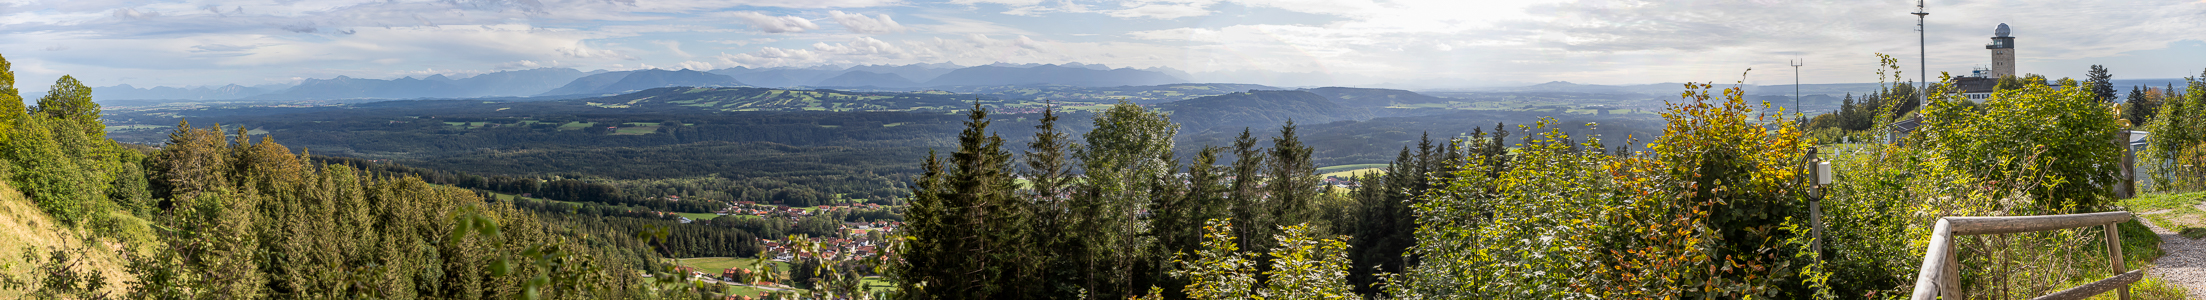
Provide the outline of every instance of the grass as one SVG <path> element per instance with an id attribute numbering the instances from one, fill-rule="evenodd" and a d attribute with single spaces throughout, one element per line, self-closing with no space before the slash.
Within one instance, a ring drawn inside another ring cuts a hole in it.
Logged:
<path id="1" fill-rule="evenodd" d="M 654 126 L 621 127 L 615 129 L 615 131 L 611 134 L 622 135 L 639 135 L 655 133 L 659 127 L 654 125 Z"/>
<path id="2" fill-rule="evenodd" d="M 1351 165 L 1341 165 L 1322 167 L 1316 169 L 1316 172 L 1321 174 L 1339 172 L 1355 170 L 1377 168 L 1385 168 L 1390 164 L 1353 164 Z"/>
<path id="3" fill-rule="evenodd" d="M 1320 174 L 1320 178 L 1327 177 L 1350 178 L 1371 174 L 1382 174 L 1385 172 L 1383 168 L 1368 168 L 1364 169 L 1358 169 Z"/>
<path id="4" fill-rule="evenodd" d="M 700 257 L 698 258 L 685 258 L 679 259 L 680 264 L 692 267 L 702 272 L 715 273 L 728 268 L 751 268 L 753 264 L 760 259 L 754 258 L 714 257 Z M 787 262 L 771 262 L 776 265 L 776 269 L 785 274 L 790 267 Z"/>
<path id="5" fill-rule="evenodd" d="M 2150 194 L 2120 201 L 2121 205 L 2162 227 L 2177 231 L 2179 236 L 2195 239 L 2206 236 L 2206 219 L 2206 212 L 2195 207 L 2206 200 L 2206 191 L 2180 194 Z M 2160 248 L 2160 237 L 2134 220 L 2120 224 L 2126 264 L 2135 270 L 2153 265 L 2153 261 L 2164 254 Z M 2186 294 L 2183 288 L 2156 276 L 2148 276 L 2143 280 L 2131 285 L 2131 299 L 2186 299 Z M 2106 293 L 2088 299 L 2115 299 L 2114 293 Z"/>
<path id="6" fill-rule="evenodd" d="M 84 224 L 76 226 L 58 223 L 29 198 L 23 195 L 6 182 L 0 182 L 0 275 L 28 280 L 31 288 L 37 287 L 42 279 L 34 275 L 32 267 L 23 260 L 26 250 L 42 254 L 51 247 L 83 247 L 88 244 L 82 238 L 88 235 L 97 243 L 79 257 L 88 269 L 98 271 L 105 276 L 103 292 L 112 295 L 125 293 L 129 282 L 137 278 L 127 271 L 128 255 L 149 255 L 163 245 L 156 245 L 154 230 L 147 225 L 152 224 L 122 211 L 109 211 L 106 217 L 98 222 L 105 225 Z M 0 299 L 34 299 L 25 295 L 29 290 L 0 287 Z M 128 248 L 111 248 L 122 245 Z"/>
<path id="7" fill-rule="evenodd" d="M 2187 237 L 2194 238 L 2206 235 L 2206 233 L 2191 233 L 2195 230 L 2206 226 L 2206 210 L 2201 210 L 2195 207 L 2206 200 L 2206 191 L 2180 194 L 2150 194 L 2140 197 L 2121 201 L 2121 205 L 2162 227 L 2182 233 Z"/>
<path id="8" fill-rule="evenodd" d="M 680 264 L 695 268 L 701 272 L 716 274 L 720 271 L 729 268 L 750 268 L 760 259 L 752 258 L 712 257 L 700 257 L 698 258 L 686 258 L 678 259 Z M 742 285 L 731 285 L 729 291 L 734 295 L 757 295 L 761 292 L 770 292 L 774 290 Z M 772 262 L 777 270 L 782 272 L 781 278 L 787 278 L 786 273 L 791 268 L 787 262 Z"/>
<path id="9" fill-rule="evenodd" d="M 709 213 L 676 213 L 682 216 L 689 218 L 693 220 L 711 220 L 720 216 L 715 214 Z"/>
<path id="10" fill-rule="evenodd" d="M 568 122 L 570 123 L 563 124 L 557 127 L 557 129 L 562 130 L 576 130 L 595 125 L 591 122 Z"/>

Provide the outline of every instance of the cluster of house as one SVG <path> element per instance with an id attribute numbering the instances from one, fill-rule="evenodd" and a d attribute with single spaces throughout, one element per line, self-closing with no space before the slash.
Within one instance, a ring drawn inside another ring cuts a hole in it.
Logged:
<path id="1" fill-rule="evenodd" d="M 1337 176 L 1326 176 L 1322 181 L 1325 185 L 1330 185 L 1336 188 L 1345 189 L 1352 189 L 1360 187 L 1360 183 L 1350 178 L 1341 178 Z"/>
<path id="2" fill-rule="evenodd" d="M 759 216 L 778 215 L 801 216 L 811 216 L 813 212 L 798 208 L 793 207 L 761 204 L 751 201 L 741 201 L 715 213 L 721 215 L 750 215 Z"/>
<path id="3" fill-rule="evenodd" d="M 876 231 L 887 232 L 892 231 L 902 226 L 902 222 L 890 221 L 874 221 L 870 222 L 846 222 L 842 224 L 842 229 L 848 232 L 849 238 L 827 237 L 812 241 L 822 246 L 811 254 L 816 258 L 831 260 L 854 260 L 872 255 L 879 250 L 880 245 L 876 244 L 871 233 Z M 759 239 L 767 255 L 778 261 L 787 261 L 799 258 L 800 253 L 791 248 L 782 241 L 770 239 Z"/>
<path id="4" fill-rule="evenodd" d="M 794 217 L 805 216 L 841 211 L 854 211 L 862 209 L 880 209 L 888 207 L 882 205 L 869 203 L 851 204 L 842 204 L 819 206 L 813 210 L 809 210 L 793 207 L 775 205 L 761 204 L 751 201 L 740 201 L 714 213 L 721 215 L 751 215 L 758 216 L 781 215 Z"/>

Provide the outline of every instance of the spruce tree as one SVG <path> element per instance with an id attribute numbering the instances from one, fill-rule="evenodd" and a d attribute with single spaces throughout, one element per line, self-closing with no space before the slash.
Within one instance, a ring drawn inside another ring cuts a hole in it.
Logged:
<path id="1" fill-rule="evenodd" d="M 1158 251 L 1155 258 L 1159 267 L 1168 266 L 1171 259 L 1177 255 L 1193 255 L 1202 250 L 1203 225 L 1210 220 L 1220 220 L 1228 218 L 1226 211 L 1228 206 L 1226 197 L 1229 189 L 1224 180 L 1226 174 L 1216 165 L 1224 148 L 1209 146 L 1197 152 L 1194 161 L 1186 167 L 1186 177 L 1169 178 L 1165 184 L 1177 187 L 1166 191 L 1174 194 L 1162 194 L 1158 203 L 1150 209 L 1154 214 L 1153 231 L 1157 238 Z M 1185 278 L 1163 277 L 1156 281 L 1167 298 L 1175 299 L 1184 298 L 1186 294 L 1183 288 L 1189 283 Z"/>
<path id="2" fill-rule="evenodd" d="M 1011 154 L 1002 148 L 1003 138 L 987 133 L 987 111 L 977 101 L 959 138 L 961 148 L 951 154 L 948 168 L 931 156 L 922 179 L 913 186 L 915 198 L 905 233 L 909 238 L 903 248 L 904 263 L 895 269 L 908 299 L 991 299 L 1039 294 L 1039 249 L 1027 239 L 1033 234 L 1023 200 L 1015 196 L 1017 186 L 1011 174 Z"/>
<path id="3" fill-rule="evenodd" d="M 2129 94 L 2124 107 L 2124 115 L 2131 123 L 2133 127 L 2143 127 L 2157 111 L 2158 103 L 2146 94 L 2145 88 L 2141 86 L 2135 86 Z"/>
<path id="4" fill-rule="evenodd" d="M 1030 184 L 1027 192 L 1036 232 L 1035 239 L 1028 241 L 1043 248 L 1042 279 L 1041 293 L 1031 298 L 1066 298 L 1078 296 L 1075 292 L 1082 286 L 1079 260 L 1071 259 L 1079 256 L 1066 254 L 1084 252 L 1080 234 L 1072 227 L 1081 216 L 1069 213 L 1069 204 L 1074 183 L 1073 162 L 1068 153 L 1078 146 L 1070 140 L 1069 135 L 1056 126 L 1059 119 L 1053 107 L 1044 110 L 1032 141 L 1027 144 L 1029 149 L 1024 152 L 1024 175 Z"/>
<path id="5" fill-rule="evenodd" d="M 2092 65 L 2087 75 L 2087 80 L 2089 85 L 2089 92 L 2095 96 L 2097 100 L 2110 103 L 2116 100 L 2116 93 L 2109 70 L 2101 65 Z"/>
<path id="6" fill-rule="evenodd" d="M 1266 158 L 1265 151 L 1258 147 L 1258 142 L 1252 135 L 1250 129 L 1244 128 L 1243 132 L 1236 138 L 1232 148 L 1236 159 L 1230 169 L 1231 182 L 1229 188 L 1231 227 L 1234 231 L 1235 245 L 1266 245 L 1265 241 L 1269 241 L 1268 231 L 1263 230 L 1274 225 L 1269 215 L 1269 204 L 1266 200 L 1266 194 L 1262 188 L 1264 181 L 1262 177 Z"/>

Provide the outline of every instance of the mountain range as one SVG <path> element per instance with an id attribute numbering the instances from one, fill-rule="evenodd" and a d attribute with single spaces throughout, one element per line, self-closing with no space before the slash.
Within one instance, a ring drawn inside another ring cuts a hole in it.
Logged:
<path id="1" fill-rule="evenodd" d="M 97 98 L 103 100 L 162 99 L 203 100 L 222 100 L 235 99 L 264 94 L 285 89 L 293 86 L 279 84 L 255 86 L 243 86 L 235 84 L 231 84 L 218 87 L 209 87 L 205 86 L 180 88 L 176 87 L 165 87 L 137 88 L 127 84 L 115 86 L 95 88 Z"/>
<path id="2" fill-rule="evenodd" d="M 555 89 L 539 94 L 544 96 L 559 95 L 588 95 L 619 94 L 633 91 L 665 87 L 736 87 L 745 85 L 730 76 L 690 70 L 671 71 L 654 69 L 630 71 L 608 72 L 581 77 Z"/>
<path id="3" fill-rule="evenodd" d="M 104 100 L 306 100 L 460 98 L 583 95 L 612 94 L 668 86 L 726 87 L 741 86 L 763 87 L 910 88 L 964 86 L 1026 85 L 1055 85 L 1087 87 L 1135 86 L 1186 83 L 1186 73 L 1166 68 L 1115 68 L 1094 64 L 998 64 L 968 67 L 949 64 L 867 65 L 846 67 L 772 68 L 729 68 L 706 71 L 686 70 L 581 71 L 569 68 L 546 68 L 497 72 L 459 78 L 439 74 L 421 78 L 371 79 L 342 76 L 326 79 L 306 79 L 295 85 L 246 87 L 238 86 L 176 88 L 172 87 L 139 88 L 126 85 L 95 88 L 97 98 Z"/>
<path id="4" fill-rule="evenodd" d="M 533 95 L 598 72 L 585 72 L 564 68 L 541 68 L 537 69 L 490 73 L 461 79 L 452 79 L 441 74 L 419 79 L 408 77 L 387 80 L 354 78 L 342 76 L 330 79 L 307 79 L 289 89 L 244 98 L 250 100 L 308 100 L 373 98 L 386 99 L 437 98 L 465 98 Z"/>

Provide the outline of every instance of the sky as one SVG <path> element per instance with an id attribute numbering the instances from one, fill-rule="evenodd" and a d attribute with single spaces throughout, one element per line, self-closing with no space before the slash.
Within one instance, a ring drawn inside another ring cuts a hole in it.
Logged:
<path id="1" fill-rule="evenodd" d="M 0 54 L 12 62 L 19 88 L 34 93 L 66 73 L 90 85 L 177 86 L 292 83 L 307 78 L 392 78 L 438 74 L 453 76 L 546 67 L 588 70 L 764 68 L 895 64 L 1084 63 L 1136 68 L 1167 67 L 1193 73 L 1197 82 L 1232 74 L 1305 73 L 1333 77 L 1331 84 L 1448 89 L 1564 81 L 1591 84 L 1694 82 L 1776 84 L 1793 82 L 1791 60 L 1805 60 L 1797 77 L 1806 84 L 1879 82 L 1877 53 L 1894 54 L 1910 79 L 1926 58 L 1931 72 L 1964 72 L 1990 63 L 1983 46 L 2001 22 L 2014 28 L 2020 72 L 2080 78 L 2089 65 L 2105 65 L 2119 78 L 2171 78 L 2200 75 L 2206 61 L 2206 1 L 2130 1 L 1930 0 L 1925 43 L 1918 43 L 1913 1 L 1696 1 L 1065 0 L 161 0 L 0 0 Z"/>

